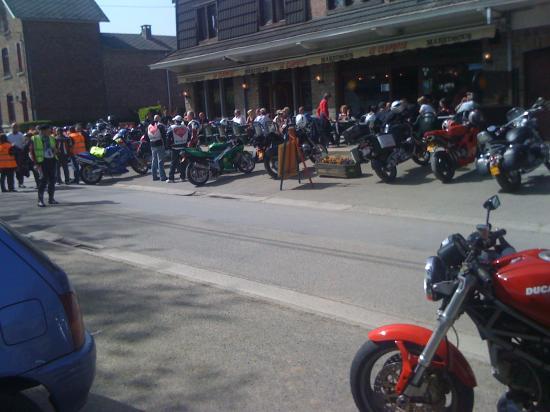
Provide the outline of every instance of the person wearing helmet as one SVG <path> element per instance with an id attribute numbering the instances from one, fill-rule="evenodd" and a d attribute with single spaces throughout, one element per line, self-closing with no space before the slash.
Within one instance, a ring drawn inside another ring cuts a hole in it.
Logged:
<path id="1" fill-rule="evenodd" d="M 167 143 L 171 153 L 171 164 L 167 183 L 175 183 L 175 173 L 177 169 L 179 171 L 181 180 L 183 181 L 185 177 L 185 171 L 181 162 L 181 151 L 186 146 L 189 136 L 189 132 L 188 127 L 184 125 L 182 116 L 178 115 L 171 120 L 174 122 L 167 133 Z"/>

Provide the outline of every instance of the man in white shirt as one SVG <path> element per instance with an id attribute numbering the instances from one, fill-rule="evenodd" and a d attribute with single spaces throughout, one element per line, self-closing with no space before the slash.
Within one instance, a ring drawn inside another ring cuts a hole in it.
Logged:
<path id="1" fill-rule="evenodd" d="M 236 109 L 234 112 L 234 117 L 232 120 L 233 123 L 241 126 L 245 126 L 246 124 L 246 119 L 241 114 L 240 110 Z"/>
<path id="2" fill-rule="evenodd" d="M 25 188 L 24 183 L 24 175 L 21 170 L 22 170 L 21 164 L 23 161 L 23 152 L 25 143 L 25 139 L 24 134 L 20 132 L 19 127 L 17 123 L 11 124 L 12 132 L 7 135 L 8 141 L 18 149 L 16 156 L 18 167 L 16 171 L 16 175 L 18 183 L 19 188 Z"/>

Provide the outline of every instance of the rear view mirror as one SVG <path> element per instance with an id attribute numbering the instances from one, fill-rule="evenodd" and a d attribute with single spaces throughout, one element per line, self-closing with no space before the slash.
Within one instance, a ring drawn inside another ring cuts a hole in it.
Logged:
<path id="1" fill-rule="evenodd" d="M 496 195 L 488 199 L 483 205 L 483 207 L 489 211 L 496 210 L 500 205 L 500 200 L 498 196 Z"/>

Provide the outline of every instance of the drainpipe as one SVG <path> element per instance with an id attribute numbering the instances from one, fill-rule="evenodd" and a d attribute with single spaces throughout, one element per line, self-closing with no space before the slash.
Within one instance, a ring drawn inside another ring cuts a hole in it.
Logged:
<path id="1" fill-rule="evenodd" d="M 166 81 L 167 87 L 168 105 L 169 113 L 172 113 L 172 99 L 170 83 L 170 74 L 168 68 L 166 71 Z"/>
<path id="2" fill-rule="evenodd" d="M 207 118 L 211 120 L 210 115 L 209 94 L 209 82 L 206 80 L 203 81 L 204 99 L 204 105 L 205 113 Z"/>
<path id="3" fill-rule="evenodd" d="M 291 68 L 292 91 L 293 103 L 293 107 L 294 115 L 297 115 L 298 111 L 298 100 L 297 79 L 297 69 L 293 68 L 292 70 Z"/>
<path id="4" fill-rule="evenodd" d="M 224 80 L 222 77 L 220 80 L 219 78 L 219 86 L 221 113 L 221 117 L 223 118 L 225 117 L 227 112 L 226 113 L 225 100 Z"/>
<path id="5" fill-rule="evenodd" d="M 516 86 L 515 83 L 515 79 L 513 73 L 513 49 L 512 34 L 513 36 L 511 13 L 507 13 L 505 17 L 506 31 L 506 37 L 507 59 L 507 70 L 510 88 L 510 101 L 514 106 L 517 102 L 517 97 L 515 91 Z"/>

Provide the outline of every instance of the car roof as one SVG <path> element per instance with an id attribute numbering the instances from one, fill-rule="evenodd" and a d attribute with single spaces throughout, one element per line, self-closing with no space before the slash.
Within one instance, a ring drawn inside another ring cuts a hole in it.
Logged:
<path id="1" fill-rule="evenodd" d="M 66 274 L 63 270 L 49 259 L 47 255 L 40 250 L 37 246 L 2 220 L 0 218 L 0 248 L 4 245 L 26 262 L 30 266 L 59 294 L 67 293 L 72 290 L 70 283 Z"/>

